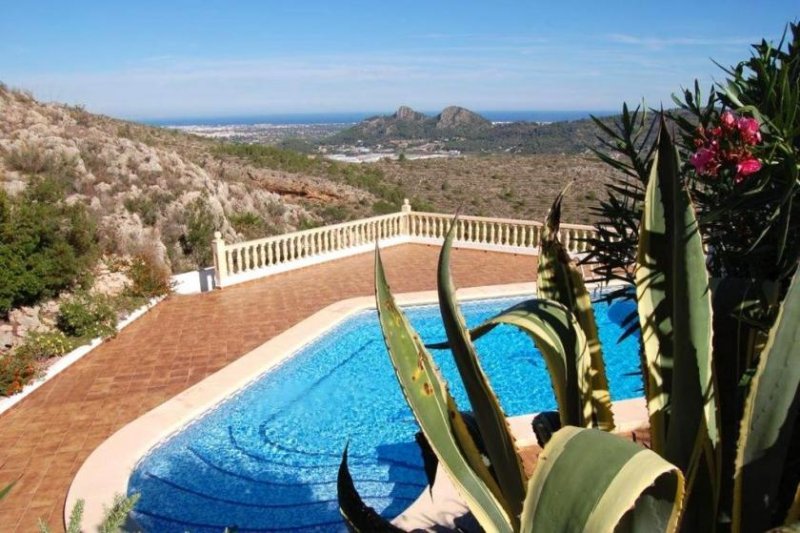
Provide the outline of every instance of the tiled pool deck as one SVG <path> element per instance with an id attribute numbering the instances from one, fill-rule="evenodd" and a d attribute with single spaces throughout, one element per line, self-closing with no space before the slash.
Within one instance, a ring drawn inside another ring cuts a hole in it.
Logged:
<path id="1" fill-rule="evenodd" d="M 63 531 L 63 507 L 71 480 L 89 454 L 118 429 L 327 305 L 343 299 L 373 294 L 373 257 L 370 253 L 290 272 L 200 295 L 171 297 L 29 396 L 0 417 L 0 486 L 19 478 L 10 495 L 0 503 L 0 532 L 35 532 L 39 517 L 51 523 L 55 531 Z M 456 286 L 465 287 L 534 281 L 536 257 L 467 250 L 454 250 L 452 264 Z M 434 289 L 438 246 L 404 245 L 383 250 L 382 254 L 393 292 L 408 292 Z"/>

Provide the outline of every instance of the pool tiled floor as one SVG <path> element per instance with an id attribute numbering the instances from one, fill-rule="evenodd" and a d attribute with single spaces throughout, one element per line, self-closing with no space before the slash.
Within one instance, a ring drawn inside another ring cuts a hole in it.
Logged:
<path id="1" fill-rule="evenodd" d="M 199 295 L 172 296 L 29 396 L 0 417 L 0 487 L 13 480 L 19 480 L 9 496 L 0 503 L 0 533 L 33 532 L 40 517 L 51 523 L 54 531 L 63 531 L 63 507 L 71 480 L 89 454 L 118 429 L 327 305 L 343 299 L 373 294 L 373 256 L 371 252 Z M 536 257 L 467 250 L 454 250 L 452 259 L 453 275 L 458 287 L 465 287 L 534 281 L 536 268 Z M 438 247 L 418 245 L 400 245 L 381 252 L 393 292 L 408 292 L 434 289 Z"/>

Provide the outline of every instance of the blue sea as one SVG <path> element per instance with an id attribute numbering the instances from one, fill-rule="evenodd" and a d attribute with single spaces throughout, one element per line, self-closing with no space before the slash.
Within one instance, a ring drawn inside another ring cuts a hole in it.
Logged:
<path id="1" fill-rule="evenodd" d="M 261 114 L 230 116 L 204 116 L 169 118 L 143 120 L 144 123 L 157 126 L 188 126 L 192 125 L 213 126 L 246 125 L 262 124 L 283 125 L 346 124 L 356 123 L 370 117 L 382 115 L 390 115 L 395 111 L 377 111 L 373 112 L 300 113 L 270 114 Z M 489 120 L 496 122 L 514 122 L 518 121 L 537 122 L 548 122 L 569 121 L 589 118 L 590 115 L 601 116 L 617 115 L 618 111 L 606 110 L 544 110 L 514 111 L 490 110 L 476 112 Z M 436 116 L 440 111 L 423 111 L 427 116 Z"/>

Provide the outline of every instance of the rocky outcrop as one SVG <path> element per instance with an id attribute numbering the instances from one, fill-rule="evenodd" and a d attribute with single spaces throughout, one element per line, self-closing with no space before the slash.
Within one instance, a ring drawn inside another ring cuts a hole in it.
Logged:
<path id="1" fill-rule="evenodd" d="M 30 333 L 40 333 L 53 330 L 55 326 L 59 305 L 56 299 L 33 306 L 27 306 L 14 309 L 9 313 L 7 320 L 0 320 L 0 355 L 6 353 L 14 347 L 22 343 Z"/>
<path id="2" fill-rule="evenodd" d="M 422 113 L 418 112 L 407 106 L 400 106 L 391 118 L 402 121 L 425 121 L 428 117 Z"/>
<path id="3" fill-rule="evenodd" d="M 440 129 L 483 128 L 491 127 L 491 122 L 478 114 L 462 107 L 454 106 L 448 106 L 436 118 L 436 123 L 435 128 Z"/>
<path id="4" fill-rule="evenodd" d="M 361 141 L 372 144 L 406 140 L 418 140 L 423 139 L 431 141 L 449 137 L 468 137 L 482 135 L 492 128 L 492 123 L 478 114 L 462 107 L 454 106 L 447 107 L 435 117 L 429 117 L 406 106 L 401 106 L 394 114 L 369 118 L 351 128 L 344 130 L 329 138 L 324 142 L 332 144 Z"/>

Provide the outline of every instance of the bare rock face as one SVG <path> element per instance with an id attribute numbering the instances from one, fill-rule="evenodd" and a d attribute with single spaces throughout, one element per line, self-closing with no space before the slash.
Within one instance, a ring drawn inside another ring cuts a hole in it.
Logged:
<path id="1" fill-rule="evenodd" d="M 101 263 L 94 277 L 93 285 L 90 292 L 94 294 L 113 297 L 121 294 L 132 284 L 130 279 L 123 271 L 113 271 L 106 265 Z"/>
<path id="2" fill-rule="evenodd" d="M 462 107 L 454 106 L 448 106 L 437 116 L 436 129 L 443 129 L 470 128 L 491 127 L 491 122 L 478 114 Z"/>
<path id="3" fill-rule="evenodd" d="M 20 307 L 9 312 L 9 323 L 17 328 L 21 328 L 32 331 L 36 331 L 42 327 L 42 324 L 39 318 L 39 312 L 40 308 L 37 305 L 32 307 Z"/>
<path id="4" fill-rule="evenodd" d="M 12 348 L 15 344 L 16 336 L 14 333 L 14 328 L 8 323 L 0 322 L 0 357 L 6 352 Z"/>
<path id="5" fill-rule="evenodd" d="M 407 121 L 421 121 L 427 118 L 423 113 L 418 112 L 407 106 L 401 106 L 395 113 L 393 117 L 398 120 Z"/>

